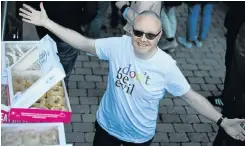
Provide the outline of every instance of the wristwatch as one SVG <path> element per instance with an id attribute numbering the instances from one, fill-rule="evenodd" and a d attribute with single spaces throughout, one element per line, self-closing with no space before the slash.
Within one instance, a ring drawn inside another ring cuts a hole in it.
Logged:
<path id="1" fill-rule="evenodd" d="M 217 122 L 217 125 L 220 126 L 225 117 L 226 116 L 221 115 L 223 116 L 221 117 L 220 118 Z"/>

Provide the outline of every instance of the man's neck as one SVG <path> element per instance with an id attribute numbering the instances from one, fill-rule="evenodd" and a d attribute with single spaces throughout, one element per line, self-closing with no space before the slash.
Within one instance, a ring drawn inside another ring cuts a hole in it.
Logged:
<path id="1" fill-rule="evenodd" d="M 148 53 L 143 54 L 137 53 L 134 49 L 134 52 L 137 58 L 144 60 L 147 60 L 153 57 L 156 53 L 158 49 L 159 48 L 155 48 L 154 50 L 153 48 L 151 52 L 146 52 Z"/>

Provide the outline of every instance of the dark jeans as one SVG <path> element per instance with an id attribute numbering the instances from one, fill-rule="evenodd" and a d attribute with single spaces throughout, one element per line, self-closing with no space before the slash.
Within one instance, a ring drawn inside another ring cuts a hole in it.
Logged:
<path id="1" fill-rule="evenodd" d="M 66 84 L 67 87 L 68 85 L 68 80 L 70 76 L 75 63 L 76 59 L 78 55 L 78 50 L 72 47 L 66 43 L 64 42 L 57 42 L 58 54 L 58 55 L 60 59 L 61 64 L 62 64 L 66 74 L 66 76 L 64 80 Z"/>
<path id="2" fill-rule="evenodd" d="M 117 138 L 110 135 L 103 129 L 102 128 L 97 122 L 96 120 L 95 125 L 96 130 L 93 143 L 93 146 L 120 146 L 122 144 L 124 146 L 150 146 L 152 142 L 153 138 L 150 140 L 144 143 L 133 143 L 125 142 L 121 140 L 117 139 Z"/>

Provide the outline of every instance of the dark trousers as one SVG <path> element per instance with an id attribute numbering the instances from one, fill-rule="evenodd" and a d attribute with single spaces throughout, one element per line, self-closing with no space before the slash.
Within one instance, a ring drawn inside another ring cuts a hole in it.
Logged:
<path id="1" fill-rule="evenodd" d="M 76 49 L 67 44 L 68 43 L 62 42 L 57 42 L 58 55 L 60 59 L 61 64 L 62 64 L 66 74 L 66 76 L 64 80 L 66 84 L 67 88 L 68 86 L 68 81 L 74 66 L 79 51 Z"/>
<path id="2" fill-rule="evenodd" d="M 152 142 L 153 139 L 150 140 L 144 143 L 140 143 L 140 144 L 125 142 L 121 140 L 117 139 L 117 138 L 110 135 L 97 123 L 97 122 L 96 120 L 95 125 L 96 130 L 93 143 L 93 146 L 121 146 L 121 143 L 124 146 L 150 146 Z"/>

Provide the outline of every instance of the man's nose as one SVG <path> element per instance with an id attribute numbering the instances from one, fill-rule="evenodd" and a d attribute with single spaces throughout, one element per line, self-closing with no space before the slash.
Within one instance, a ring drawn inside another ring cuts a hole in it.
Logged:
<path id="1" fill-rule="evenodd" d="M 141 38 L 141 41 L 147 41 L 147 39 L 144 33 Z"/>

